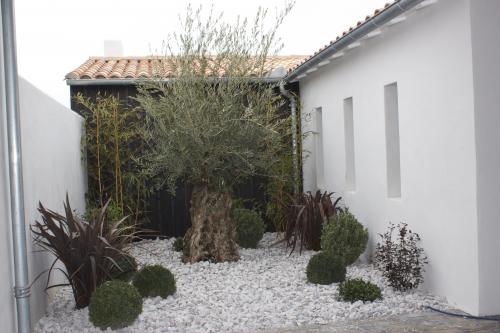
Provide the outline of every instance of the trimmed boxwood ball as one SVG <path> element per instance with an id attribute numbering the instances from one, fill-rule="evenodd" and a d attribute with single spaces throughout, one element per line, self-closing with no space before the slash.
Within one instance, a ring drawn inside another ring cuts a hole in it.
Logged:
<path id="1" fill-rule="evenodd" d="M 154 297 L 158 296 L 165 298 L 175 293 L 176 291 L 176 283 L 174 275 L 167 269 L 159 265 L 149 265 L 151 266 L 146 266 L 136 273 L 133 279 L 133 284 L 143 297 Z"/>
<path id="2" fill-rule="evenodd" d="M 265 225 L 263 220 L 259 214 L 256 211 L 243 208 L 238 208 L 233 210 L 233 218 L 235 222 L 236 226 L 237 234 L 237 242 L 241 247 L 246 248 L 256 248 L 259 242 L 262 238 L 265 230 Z"/>
<path id="3" fill-rule="evenodd" d="M 321 246 L 323 251 L 326 251 L 336 255 L 344 257 L 344 261 L 347 267 L 348 266 L 354 263 L 365 250 L 368 242 L 368 231 L 362 224 L 358 222 L 354 215 L 347 211 L 345 211 L 331 217 L 328 223 L 324 223 L 321 239 Z"/>
<path id="4" fill-rule="evenodd" d="M 328 284 L 341 282 L 345 280 L 346 270 L 343 259 L 342 257 L 333 255 L 333 254 L 326 252 L 322 252 L 311 257 L 307 266 L 306 272 L 308 281 L 312 283 L 319 284 Z"/>
<path id="5" fill-rule="evenodd" d="M 182 237 L 177 237 L 174 242 L 173 244 L 173 248 L 175 252 L 182 252 L 184 247 L 184 242 Z"/>
<path id="6" fill-rule="evenodd" d="M 104 283 L 94 291 L 91 297 L 89 307 L 89 319 L 94 325 L 102 329 L 110 328 L 115 329 L 123 328 L 132 324 L 142 311 L 142 297 L 136 288 L 128 283 L 117 280 L 112 280 Z"/>
<path id="7" fill-rule="evenodd" d="M 117 266 L 114 266 L 111 271 L 112 277 L 114 279 L 122 280 L 127 282 L 130 281 L 137 270 L 137 263 L 134 257 L 127 254 L 126 254 L 114 259 Z"/>
<path id="8" fill-rule="evenodd" d="M 364 281 L 361 279 L 351 279 L 344 282 L 339 285 L 339 299 L 343 301 L 350 302 L 352 303 L 358 301 L 371 302 L 377 299 L 382 299 L 381 289 L 376 285 L 370 282 Z"/>

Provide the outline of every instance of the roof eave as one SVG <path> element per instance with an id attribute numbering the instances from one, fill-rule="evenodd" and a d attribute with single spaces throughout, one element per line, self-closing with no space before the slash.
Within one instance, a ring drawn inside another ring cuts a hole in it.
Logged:
<path id="1" fill-rule="evenodd" d="M 102 78 L 104 79 L 66 79 L 66 81 L 67 85 L 72 86 L 87 86 L 100 85 L 98 86 L 107 85 L 135 85 L 142 80 L 136 79 L 108 79 Z"/>
<path id="2" fill-rule="evenodd" d="M 379 28 L 386 23 L 412 8 L 425 0 L 399 0 L 383 10 L 375 16 L 361 24 L 348 33 L 301 64 L 289 73 L 284 79 L 286 82 L 294 81 L 298 76 L 306 73 L 306 71 L 316 66 L 320 62 L 326 60 L 336 53 L 342 50 L 349 45 L 357 41 L 369 33 Z"/>
<path id="3" fill-rule="evenodd" d="M 67 85 L 72 86 L 105 86 L 109 85 L 113 86 L 128 85 L 136 85 L 142 82 L 152 80 L 147 78 L 133 79 L 109 79 L 104 78 L 100 79 L 66 79 Z M 282 81 L 285 77 L 269 77 L 267 78 L 263 78 L 255 79 L 256 82 L 275 83 Z M 172 78 L 168 78 L 162 79 L 159 81 L 168 82 L 175 79 Z"/>

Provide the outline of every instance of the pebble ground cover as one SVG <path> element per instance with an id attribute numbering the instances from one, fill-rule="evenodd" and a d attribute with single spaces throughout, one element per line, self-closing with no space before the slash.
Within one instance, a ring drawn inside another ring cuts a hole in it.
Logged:
<path id="1" fill-rule="evenodd" d="M 423 311 L 426 305 L 447 308 L 447 304 L 442 299 L 418 290 L 404 293 L 398 292 L 387 286 L 380 273 L 370 265 L 356 264 L 347 268 L 347 278 L 362 278 L 378 285 L 382 291 L 383 300 L 367 303 L 359 301 L 352 304 L 336 300 L 337 285 L 316 285 L 307 282 L 305 270 L 309 259 L 316 251 L 294 252 L 291 256 L 283 244 L 269 247 L 277 241 L 276 234 L 266 232 L 257 249 L 240 249 L 241 259 L 237 262 L 216 264 L 205 262 L 193 264 L 183 264 L 180 259 L 181 254 L 172 249 L 174 239 L 146 240 L 135 244 L 131 252 L 140 265 L 151 264 L 160 264 L 172 271 L 177 281 L 177 293 L 165 299 L 158 297 L 144 299 L 143 312 L 132 326 L 113 332 L 170 332 L 175 333 L 228 332 L 257 332 L 261 330 L 323 324 L 346 319 L 361 319 Z M 87 309 L 75 310 L 70 288 L 62 288 L 49 305 L 46 315 L 36 325 L 34 332 L 103 332 L 89 322 Z"/>

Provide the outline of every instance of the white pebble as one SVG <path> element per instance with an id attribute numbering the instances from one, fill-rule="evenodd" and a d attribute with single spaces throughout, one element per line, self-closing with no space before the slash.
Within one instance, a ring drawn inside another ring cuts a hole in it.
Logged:
<path id="1" fill-rule="evenodd" d="M 347 268 L 348 278 L 360 278 L 373 282 L 381 288 L 383 300 L 370 303 L 356 302 L 352 304 L 337 301 L 337 284 L 325 286 L 311 284 L 306 281 L 305 269 L 309 259 L 315 252 L 311 251 L 295 252 L 291 255 L 283 246 L 267 248 L 276 241 L 276 234 L 266 233 L 258 249 L 240 249 L 241 259 L 235 263 L 210 263 L 182 264 L 180 254 L 172 250 L 173 239 L 146 240 L 134 245 L 131 253 L 142 266 L 148 264 L 160 264 L 172 271 L 176 278 L 177 290 L 176 295 L 163 299 L 159 297 L 144 299 L 143 312 L 132 326 L 116 331 L 121 333 L 158 332 L 181 332 L 186 333 L 209 332 L 253 332 L 265 329 L 323 324 L 346 318 L 360 319 L 422 310 L 425 305 L 430 304 L 448 307 L 442 299 L 417 291 L 402 293 L 396 292 L 386 285 L 384 278 L 370 265 L 354 265 Z M 70 288 L 62 288 L 47 309 L 47 314 L 36 325 L 34 333 L 49 332 L 58 333 L 69 332 L 79 332 L 98 333 L 103 332 L 89 322 L 87 309 L 75 310 Z"/>

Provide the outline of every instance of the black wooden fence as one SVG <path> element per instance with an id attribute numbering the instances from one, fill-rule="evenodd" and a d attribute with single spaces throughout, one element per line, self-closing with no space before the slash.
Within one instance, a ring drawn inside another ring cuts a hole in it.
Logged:
<path id="1" fill-rule="evenodd" d="M 189 212 L 191 191 L 190 187 L 185 184 L 178 184 L 175 197 L 166 191 L 160 191 L 154 194 L 149 198 L 148 211 L 147 215 L 148 219 L 148 228 L 153 229 L 163 236 L 182 236 L 191 225 Z M 134 105 L 135 102 L 132 97 L 137 95 L 137 91 L 134 85 L 77 85 L 70 87 L 70 95 L 73 96 L 79 93 L 95 99 L 98 93 L 117 96 L 122 104 L 127 105 Z M 263 190 L 265 182 L 263 179 L 256 177 L 251 179 L 245 184 L 241 185 L 235 190 L 237 198 L 243 199 L 244 203 L 247 208 L 255 208 L 264 210 L 266 202 L 265 194 Z M 85 112 L 83 107 L 71 100 L 71 109 L 81 114 Z M 286 88 L 298 94 L 298 83 L 293 83 Z M 272 225 L 268 224 L 269 230 L 272 230 Z"/>
<path id="2" fill-rule="evenodd" d="M 190 208 L 191 186 L 180 182 L 177 187 L 176 195 L 175 196 L 164 190 L 156 192 L 149 198 L 148 211 L 148 227 L 159 232 L 159 234 L 166 236 L 183 236 L 184 234 L 191 225 L 190 214 L 189 212 Z M 235 198 L 240 199 L 247 208 L 256 208 L 261 210 L 265 209 L 266 199 L 265 194 L 263 190 L 264 180 L 254 177 L 244 184 L 241 185 L 236 188 Z"/>

